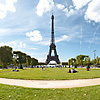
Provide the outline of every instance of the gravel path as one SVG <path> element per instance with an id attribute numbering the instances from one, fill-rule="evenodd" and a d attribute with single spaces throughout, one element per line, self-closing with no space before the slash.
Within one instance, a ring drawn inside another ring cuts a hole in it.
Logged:
<path id="1" fill-rule="evenodd" d="M 100 78 L 90 79 L 85 79 L 71 80 L 26 80 L 14 79 L 10 79 L 0 78 L 0 83 L 3 84 L 13 85 L 25 87 L 34 88 L 69 88 L 78 87 L 91 86 L 96 85 L 100 85 Z"/>

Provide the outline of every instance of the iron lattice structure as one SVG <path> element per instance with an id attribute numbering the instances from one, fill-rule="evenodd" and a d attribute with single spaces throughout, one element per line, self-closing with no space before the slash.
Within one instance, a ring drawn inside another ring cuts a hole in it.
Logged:
<path id="1" fill-rule="evenodd" d="M 51 41 L 49 53 L 47 56 L 46 62 L 48 65 L 50 61 L 54 61 L 58 64 L 60 64 L 59 56 L 57 54 L 55 42 L 54 35 L 54 16 L 53 13 L 51 18 L 52 20 L 52 28 L 51 37 Z M 54 50 L 54 56 L 51 55 L 53 50 Z"/>

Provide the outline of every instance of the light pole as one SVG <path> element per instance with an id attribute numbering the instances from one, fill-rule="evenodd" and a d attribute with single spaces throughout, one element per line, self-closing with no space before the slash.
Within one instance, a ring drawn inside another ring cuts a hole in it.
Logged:
<path id="1" fill-rule="evenodd" d="M 92 51 L 94 52 L 94 66 L 96 64 L 95 59 L 96 53 L 95 55 L 96 50 Z"/>

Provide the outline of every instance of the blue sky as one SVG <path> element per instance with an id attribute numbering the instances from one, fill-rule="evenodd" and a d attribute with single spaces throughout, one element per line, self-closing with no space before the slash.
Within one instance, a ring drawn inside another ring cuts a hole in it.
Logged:
<path id="1" fill-rule="evenodd" d="M 26 53 L 26 54 L 36 58 L 40 61 L 45 61 L 49 52 L 49 48 L 51 37 L 51 21 L 52 9 L 54 14 L 55 20 L 54 18 L 55 36 L 55 41 L 57 48 L 57 52 L 59 56 L 60 61 L 66 61 L 70 58 L 75 57 L 80 54 L 89 55 L 93 60 L 94 54 L 93 50 L 96 50 L 96 56 L 100 56 L 100 0 L 0 0 L 0 46 L 2 46 L 6 45 L 10 46 L 15 50 L 19 50 Z"/>

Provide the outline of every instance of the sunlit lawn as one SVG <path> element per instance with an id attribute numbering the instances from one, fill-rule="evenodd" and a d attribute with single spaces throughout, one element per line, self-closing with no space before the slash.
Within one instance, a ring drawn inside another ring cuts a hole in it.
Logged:
<path id="1" fill-rule="evenodd" d="M 59 89 L 41 89 L 29 88 L 25 88 L 16 86 L 4 85 L 0 84 L 0 100 L 100 100 L 100 86 L 95 86 L 85 87 L 75 88 Z"/>
<path id="2" fill-rule="evenodd" d="M 22 79 L 26 79 L 41 80 L 60 80 L 75 79 L 80 79 L 95 78 L 100 78 L 100 69 L 90 69 L 90 71 L 86 71 L 86 69 L 84 68 L 79 68 L 75 69 L 79 72 L 77 73 L 66 73 L 68 72 L 68 68 L 61 68 L 63 69 L 59 68 L 48 68 L 45 70 L 46 69 L 42 70 L 41 68 L 32 68 L 34 69 L 30 68 L 26 68 L 28 69 L 21 70 L 18 72 L 13 72 L 12 69 L 8 69 L 0 70 L 0 77 L 3 78 L 11 78 Z"/>

